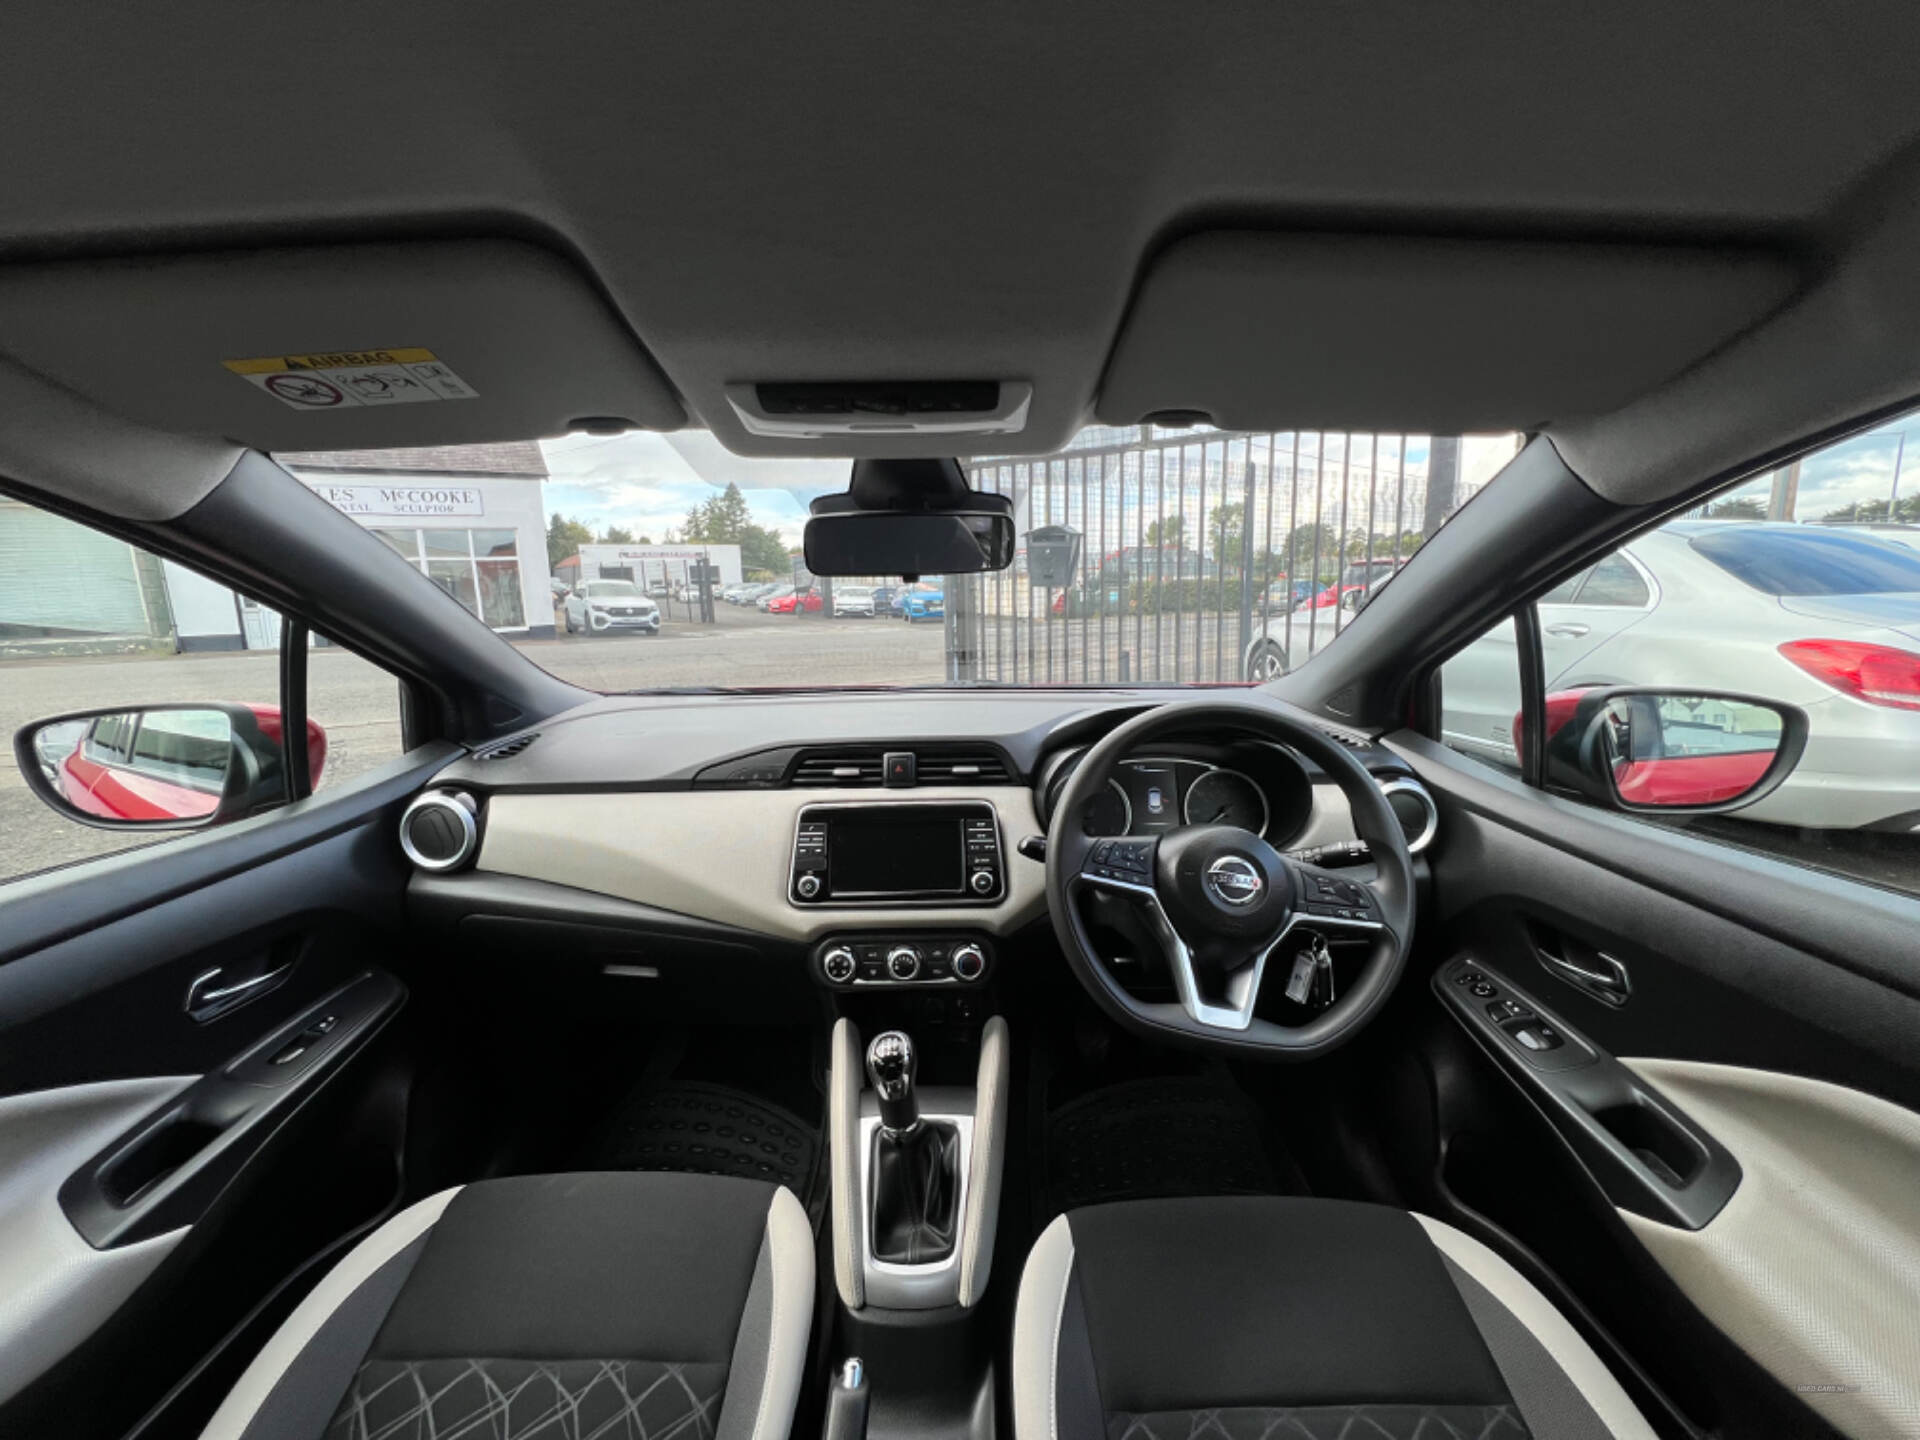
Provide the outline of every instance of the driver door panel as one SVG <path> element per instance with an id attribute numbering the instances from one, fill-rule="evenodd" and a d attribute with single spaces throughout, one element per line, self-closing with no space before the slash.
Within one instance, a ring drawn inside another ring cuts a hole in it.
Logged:
<path id="1" fill-rule="evenodd" d="M 1435 1100 L 1433 1203 L 1517 1242 L 1562 1279 L 1690 1425 L 1736 1436 L 1909 1436 L 1920 1413 L 1920 1205 L 1920 970 L 1909 940 L 1919 907 L 1911 899 L 1541 793 L 1422 739 L 1394 737 L 1442 807 L 1441 838 L 1427 855 L 1434 873 L 1432 1027 L 1422 1063 Z M 1498 1027 L 1452 983 L 1467 964 L 1544 1017 L 1594 1060 L 1557 1074 L 1491 1032 Z"/>

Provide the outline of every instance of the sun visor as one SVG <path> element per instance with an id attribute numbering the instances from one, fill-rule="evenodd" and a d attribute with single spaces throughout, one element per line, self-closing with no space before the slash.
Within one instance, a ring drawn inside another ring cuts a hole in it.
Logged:
<path id="1" fill-rule="evenodd" d="M 330 450 L 492 442 L 560 435 L 578 419 L 617 420 L 639 428 L 672 429 L 686 423 L 682 406 L 647 352 L 580 269 L 545 249 L 516 241 L 470 240 L 238 251 L 158 258 L 0 267 L 0 350 L 113 412 L 163 430 L 231 439 L 263 450 Z"/>
<path id="2" fill-rule="evenodd" d="M 1226 429 L 1385 429 L 1449 434 L 1532 429 L 1562 418 L 1606 413 L 1679 372 L 1781 303 L 1795 287 L 1795 270 L 1770 255 L 1670 247 L 1270 235 L 1239 231 L 1202 234 L 1174 243 L 1150 263 L 1122 327 L 1095 409 L 1102 422 L 1125 426 L 1165 412 L 1190 412 Z"/>

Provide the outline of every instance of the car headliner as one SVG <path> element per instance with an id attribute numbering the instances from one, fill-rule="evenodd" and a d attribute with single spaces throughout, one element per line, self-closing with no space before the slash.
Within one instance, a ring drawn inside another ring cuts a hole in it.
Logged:
<path id="1" fill-rule="evenodd" d="M 1608 500 L 1639 505 L 1920 394 L 1920 196 L 1913 140 L 1920 131 L 1920 7 L 1609 6 L 1586 13 L 1527 4 L 975 6 L 639 6 L 608 1 L 554 7 L 388 6 L 11 7 L 1 84 L 0 327 L 0 404 L 31 419 L 0 440 L 0 474 L 108 511 L 163 519 L 217 484 L 239 443 L 263 444 L 285 419 L 261 396 L 257 431 L 183 399 L 162 422 L 88 395 L 87 354 L 106 372 L 116 338 L 156 374 L 200 363 L 139 328 L 179 299 L 161 268 L 61 292 L 43 262 L 82 256 L 142 257 L 356 242 L 432 247 L 449 236 L 529 239 L 580 276 L 634 352 L 629 383 L 642 424 L 701 424 L 746 453 L 967 450 L 951 441 L 776 442 L 747 436 L 721 397 L 726 382 L 769 379 L 1006 378 L 1034 384 L 1029 430 L 972 449 L 1048 451 L 1091 416 L 1125 422 L 1161 405 L 1209 408 L 1227 424 L 1441 429 L 1424 391 L 1446 381 L 1496 413 L 1541 365 L 1532 345 L 1573 378 L 1591 351 L 1593 405 L 1561 386 L 1553 413 L 1473 414 L 1548 433 L 1574 472 Z M 1438 276 L 1467 320 L 1452 363 L 1397 371 L 1355 357 L 1337 368 L 1339 414 L 1287 397 L 1343 324 L 1384 335 Z M 1231 279 L 1220 309 L 1169 335 L 1149 304 L 1186 240 L 1253 236 L 1245 271 L 1198 262 L 1184 278 Z M 511 395 L 482 406 L 406 406 L 404 444 L 471 438 L 482 414 L 513 419 Z M 1743 272 L 1679 337 L 1649 317 L 1594 324 L 1623 289 L 1667 311 Z M 1359 308 L 1312 316 L 1301 335 L 1245 322 L 1336 285 Z M 587 346 L 574 372 L 546 360 L 540 383 L 594 392 Z M 1206 350 L 1229 351 L 1233 382 L 1195 378 Z M 1538 264 L 1544 290 L 1508 287 L 1516 256 Z M 1100 408 L 1103 378 L 1125 381 L 1127 414 Z M 65 347 L 33 303 L 59 293 Z M 339 337 L 315 344 L 410 344 L 421 336 Z"/>

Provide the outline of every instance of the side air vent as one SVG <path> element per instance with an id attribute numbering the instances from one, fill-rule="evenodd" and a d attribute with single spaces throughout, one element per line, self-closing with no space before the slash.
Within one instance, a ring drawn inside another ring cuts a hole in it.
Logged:
<path id="1" fill-rule="evenodd" d="M 810 753 L 802 757 L 792 775 L 791 783 L 797 787 L 880 787 L 883 779 L 883 754 L 878 748 L 870 749 Z"/>
<path id="2" fill-rule="evenodd" d="M 1338 743 L 1350 749 L 1361 750 L 1370 748 L 1370 743 L 1365 737 L 1326 726 L 1317 726 L 1321 733 Z"/>
<path id="3" fill-rule="evenodd" d="M 474 754 L 473 759 L 480 761 L 492 761 L 510 758 L 523 752 L 540 738 L 540 732 L 530 732 L 482 749 Z"/>
<path id="4" fill-rule="evenodd" d="M 1439 825 L 1438 808 L 1430 793 L 1416 780 L 1404 776 L 1385 781 L 1380 787 L 1405 835 L 1410 853 L 1419 854 L 1432 843 Z"/>
<path id="5" fill-rule="evenodd" d="M 1000 785 L 1010 783 L 1011 777 L 1009 767 L 1003 756 L 991 749 L 982 748 L 947 751 L 923 750 L 918 752 L 916 766 L 917 780 L 920 785 Z"/>
<path id="6" fill-rule="evenodd" d="M 472 858 L 478 843 L 477 802 L 467 792 L 438 790 L 422 794 L 407 807 L 400 820 L 399 837 L 403 851 L 416 868 L 440 874 L 459 868 Z"/>

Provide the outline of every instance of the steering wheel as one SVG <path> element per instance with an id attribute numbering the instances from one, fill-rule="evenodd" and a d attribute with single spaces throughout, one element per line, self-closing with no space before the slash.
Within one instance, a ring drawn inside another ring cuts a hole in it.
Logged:
<path id="1" fill-rule="evenodd" d="M 1347 749 L 1315 728 L 1257 700 L 1218 698 L 1162 705 L 1122 724 L 1089 750 L 1072 773 L 1050 818 L 1046 867 L 1047 896 L 1053 928 L 1077 978 L 1115 1021 L 1149 1036 L 1274 1059 L 1297 1060 L 1321 1055 L 1351 1038 L 1382 1007 L 1403 971 L 1411 949 L 1416 905 L 1413 865 L 1404 835 L 1377 782 Z M 1088 802 L 1103 790 L 1121 760 L 1156 738 L 1224 730 L 1283 744 L 1313 761 L 1338 784 L 1351 810 L 1356 831 L 1368 844 L 1377 875 L 1368 883 L 1283 855 L 1258 834 L 1228 825 L 1188 825 L 1154 837 L 1087 837 L 1080 821 Z M 1370 950 L 1360 972 L 1330 1004 L 1302 1024 L 1284 1025 L 1255 1016 L 1270 959 L 1286 979 L 1293 967 L 1296 942 L 1315 938 L 1365 939 Z M 1089 889 L 1120 897 L 1137 908 L 1172 973 L 1178 1003 L 1145 1003 L 1123 987 L 1093 941 L 1078 904 Z"/>

